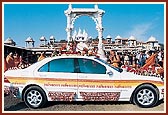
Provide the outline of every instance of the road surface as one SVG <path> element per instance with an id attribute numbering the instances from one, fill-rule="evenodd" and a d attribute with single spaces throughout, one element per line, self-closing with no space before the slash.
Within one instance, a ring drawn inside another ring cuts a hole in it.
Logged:
<path id="1" fill-rule="evenodd" d="M 136 112 L 140 111 L 145 112 L 143 111 L 150 112 L 158 111 L 160 112 L 164 112 L 164 107 L 165 105 L 163 101 L 160 101 L 157 106 L 150 108 L 141 108 L 135 105 L 131 104 L 128 102 L 51 102 L 47 103 L 46 107 L 38 109 L 32 109 L 27 107 L 24 102 L 19 99 L 15 98 L 11 96 L 8 96 L 4 97 L 4 112 L 17 111 L 48 111 L 61 112 L 65 111 L 66 112 L 70 111 L 73 112 L 78 112 L 82 111 L 91 112 L 99 111 L 104 112 L 119 112 L 123 111 L 130 112 Z"/>

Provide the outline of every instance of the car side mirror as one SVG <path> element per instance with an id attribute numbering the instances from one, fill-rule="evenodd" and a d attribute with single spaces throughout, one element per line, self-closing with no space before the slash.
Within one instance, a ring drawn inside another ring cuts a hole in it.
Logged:
<path id="1" fill-rule="evenodd" d="M 111 78 L 113 76 L 113 72 L 112 71 L 108 71 L 107 73 Z"/>

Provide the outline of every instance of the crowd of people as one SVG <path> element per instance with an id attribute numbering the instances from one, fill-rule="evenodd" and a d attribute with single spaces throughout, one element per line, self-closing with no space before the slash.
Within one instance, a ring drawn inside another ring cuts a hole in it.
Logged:
<path id="1" fill-rule="evenodd" d="M 105 52 L 105 55 L 107 59 L 107 62 L 113 66 L 122 68 L 126 71 L 131 72 L 133 72 L 137 74 L 150 75 L 158 75 L 162 77 L 164 76 L 164 65 L 163 67 L 164 61 L 164 52 L 163 50 L 157 51 L 158 50 L 152 51 L 147 51 L 143 50 L 138 52 L 122 52 L 120 53 L 116 51 L 112 50 L 109 52 Z M 46 56 L 45 52 L 42 52 L 40 56 L 37 57 L 37 55 L 35 56 L 37 59 L 37 60 L 33 62 L 40 61 L 47 57 L 61 56 L 65 55 L 69 55 L 74 54 L 82 56 L 94 56 L 99 57 L 97 54 L 98 49 L 96 48 L 89 49 L 88 47 L 78 48 L 73 46 L 75 45 L 71 44 L 70 44 L 68 49 L 65 48 L 58 50 L 55 49 L 51 55 L 50 56 Z M 12 51 L 6 58 L 4 62 L 5 64 L 5 72 L 7 69 L 15 67 L 16 68 L 22 68 L 23 62 L 24 61 L 21 56 L 20 57 L 17 53 L 13 54 Z M 30 65 L 29 63 L 28 66 Z"/>
<path id="2" fill-rule="evenodd" d="M 10 68 L 18 67 L 19 65 L 22 61 L 21 55 L 20 57 L 17 53 L 13 54 L 11 51 L 7 56 L 5 60 L 4 58 L 4 71 L 5 71 Z"/>
<path id="3" fill-rule="evenodd" d="M 10 69 L 22 69 L 27 67 L 31 65 L 31 64 L 26 62 L 26 61 L 22 59 L 22 56 L 19 56 L 18 53 L 16 53 L 10 52 L 6 57 L 5 59 L 4 57 L 4 72 Z"/>
<path id="4" fill-rule="evenodd" d="M 128 52 L 122 53 L 117 54 L 116 52 L 111 50 L 109 55 L 108 62 L 114 66 L 116 67 L 120 67 L 127 71 L 136 73 L 137 74 L 145 75 L 156 76 L 164 77 L 164 54 L 163 50 L 159 51 L 155 50 L 156 51 L 141 51 L 137 53 Z"/>

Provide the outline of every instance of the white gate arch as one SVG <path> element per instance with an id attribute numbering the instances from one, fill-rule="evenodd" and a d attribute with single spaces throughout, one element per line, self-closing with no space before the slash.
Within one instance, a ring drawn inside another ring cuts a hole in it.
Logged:
<path id="1" fill-rule="evenodd" d="M 72 6 L 70 3 L 68 9 L 64 11 L 65 14 L 67 18 L 67 28 L 66 26 L 67 38 L 68 42 L 71 41 L 72 41 L 72 33 L 74 26 L 74 24 L 75 20 L 81 16 L 87 16 L 91 17 L 94 21 L 96 25 L 96 28 L 98 32 L 98 37 L 99 41 L 98 48 L 98 53 L 100 53 L 101 55 L 102 51 L 102 46 L 103 30 L 102 21 L 102 17 L 105 12 L 106 11 L 104 11 L 100 9 L 99 9 L 97 4 L 93 7 L 95 8 L 72 8 Z"/>

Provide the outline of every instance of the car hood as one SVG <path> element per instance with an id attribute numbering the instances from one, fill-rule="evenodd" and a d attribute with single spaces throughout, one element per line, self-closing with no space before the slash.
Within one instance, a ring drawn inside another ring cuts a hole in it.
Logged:
<path id="1" fill-rule="evenodd" d="M 121 79 L 124 80 L 144 80 L 157 81 L 161 81 L 163 80 L 159 77 L 153 76 L 147 76 L 139 75 L 129 72 L 125 72 L 124 70 L 121 74 Z"/>

